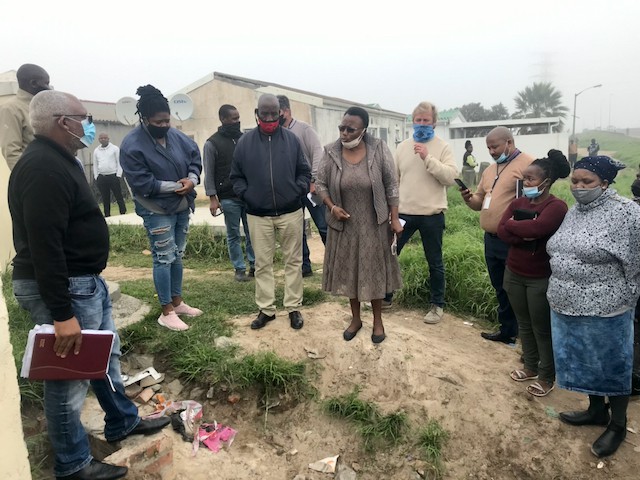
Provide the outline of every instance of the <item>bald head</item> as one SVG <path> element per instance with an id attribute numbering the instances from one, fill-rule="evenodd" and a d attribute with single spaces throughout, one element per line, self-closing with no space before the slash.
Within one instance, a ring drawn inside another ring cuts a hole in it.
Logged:
<path id="1" fill-rule="evenodd" d="M 505 127 L 499 126 L 490 131 L 486 138 L 486 144 L 490 154 L 494 160 L 500 161 L 511 154 L 515 149 L 514 139 L 510 130 Z M 501 157 L 503 153 L 505 155 Z"/>
<path id="2" fill-rule="evenodd" d="M 501 141 L 507 141 L 511 140 L 513 143 L 513 135 L 511 131 L 507 128 L 502 126 L 498 126 L 491 130 L 487 136 L 487 142 L 489 142 L 489 139 Z"/>
<path id="3" fill-rule="evenodd" d="M 259 97 L 258 103 L 257 114 L 259 119 L 264 122 L 272 122 L 278 120 L 280 113 L 280 106 L 278 98 L 274 95 L 270 94 L 264 94 Z"/>
<path id="4" fill-rule="evenodd" d="M 19 88 L 28 92 L 34 95 L 41 91 L 50 89 L 49 83 L 50 79 L 48 73 L 40 66 L 33 64 L 25 64 L 18 68 L 17 75 L 16 73 Z"/>

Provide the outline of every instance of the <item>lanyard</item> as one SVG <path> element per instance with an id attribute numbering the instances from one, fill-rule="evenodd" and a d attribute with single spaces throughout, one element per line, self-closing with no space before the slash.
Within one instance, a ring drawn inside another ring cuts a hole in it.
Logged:
<path id="1" fill-rule="evenodd" d="M 497 171 L 492 185 L 489 191 L 491 194 L 502 172 L 506 169 L 509 164 L 516 156 L 520 154 L 520 152 L 517 148 L 507 159 L 504 163 L 504 165 L 502 169 L 500 169 L 500 165 L 497 165 Z"/>

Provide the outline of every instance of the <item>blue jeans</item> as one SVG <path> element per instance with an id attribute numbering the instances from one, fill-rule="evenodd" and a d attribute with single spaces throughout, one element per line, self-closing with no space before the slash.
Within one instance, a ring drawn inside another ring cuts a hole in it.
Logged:
<path id="1" fill-rule="evenodd" d="M 135 212 L 142 218 L 150 243 L 153 261 L 153 278 L 156 291 L 161 305 L 169 305 L 174 297 L 182 295 L 183 268 L 182 259 L 186 245 L 189 228 L 189 209 L 170 215 L 158 214 L 150 211 L 135 201 Z"/>
<path id="2" fill-rule="evenodd" d="M 515 337 L 518 335 L 518 326 L 516 317 L 510 304 L 508 296 L 503 287 L 503 282 L 509 246 L 495 235 L 485 232 L 484 238 L 485 250 L 485 259 L 491 283 L 496 293 L 496 297 L 499 303 L 497 314 L 500 325 L 500 331 L 504 336 Z"/>
<path id="3" fill-rule="evenodd" d="M 85 467 L 92 459 L 88 438 L 80 420 L 83 404 L 90 384 L 105 414 L 105 436 L 107 440 L 119 438 L 131 432 L 139 423 L 138 408 L 125 396 L 120 369 L 120 341 L 111 315 L 112 307 L 106 283 L 99 275 L 88 275 L 69 278 L 69 289 L 74 313 L 82 329 L 110 330 L 116 334 L 109 365 L 108 375 L 112 383 L 106 378 L 102 380 L 66 381 L 44 381 L 44 405 L 48 428 L 48 433 L 55 456 L 54 472 L 56 476 L 70 475 Z M 21 307 L 30 312 L 32 322 L 39 324 L 54 324 L 50 312 L 42 300 L 36 280 L 13 279 L 14 295 Z"/>
<path id="4" fill-rule="evenodd" d="M 255 262 L 254 252 L 251 243 L 250 234 L 248 226 L 245 205 L 242 201 L 234 199 L 222 199 L 220 202 L 224 215 L 227 237 L 227 243 L 229 256 L 235 270 L 247 270 L 241 245 L 240 223 L 241 219 L 245 235 L 246 249 L 246 253 L 250 268 L 254 268 Z"/>
<path id="5" fill-rule="evenodd" d="M 327 230 L 327 225 L 325 217 L 326 212 L 326 208 L 323 203 L 319 203 L 314 207 L 310 200 L 305 196 L 303 200 L 304 208 L 307 208 L 319 232 L 323 244 L 326 244 Z M 306 229 L 303 228 L 303 261 L 302 268 L 303 272 L 311 271 L 310 252 L 307 242 L 306 233 Z"/>

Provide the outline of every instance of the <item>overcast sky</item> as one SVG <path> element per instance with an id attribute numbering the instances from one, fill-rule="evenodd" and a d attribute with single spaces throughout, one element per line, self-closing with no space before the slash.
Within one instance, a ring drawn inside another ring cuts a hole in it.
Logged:
<path id="1" fill-rule="evenodd" d="M 539 0 L 527 2 L 501 0 L 473 1 L 346 0 L 292 1 L 247 0 L 233 1 L 155 0 L 92 2 L 73 0 L 58 2 L 35 0 L 25 4 L 13 0 L 13 12 L 4 7 L 0 20 L 0 72 L 17 69 L 23 63 L 37 63 L 49 72 L 53 86 L 87 100 L 114 102 L 125 96 L 135 96 L 136 87 L 150 83 L 161 89 L 166 96 L 215 71 L 279 84 L 362 103 L 376 103 L 387 109 L 409 114 L 418 102 L 429 99 L 442 110 L 477 101 L 487 107 L 502 102 L 513 113 L 515 93 L 536 81 L 551 81 L 562 92 L 564 104 L 571 110 L 565 122 L 570 127 L 575 93 L 599 83 L 603 87 L 586 91 L 578 97 L 576 132 L 583 128 L 640 127 L 640 48 L 639 35 L 640 2 L 636 0 Z"/>

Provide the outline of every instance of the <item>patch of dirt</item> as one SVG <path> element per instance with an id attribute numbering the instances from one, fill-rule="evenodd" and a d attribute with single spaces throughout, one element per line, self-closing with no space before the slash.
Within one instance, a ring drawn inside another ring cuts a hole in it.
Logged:
<path id="1" fill-rule="evenodd" d="M 525 393 L 527 382 L 517 383 L 510 379 L 509 371 L 520 366 L 520 350 L 481 339 L 479 328 L 447 313 L 439 325 L 426 325 L 422 321 L 425 312 L 395 308 L 383 312 L 387 339 L 376 347 L 370 340 L 372 323 L 370 310 L 363 313 L 364 327 L 352 342 L 344 342 L 341 334 L 351 318 L 347 300 L 337 299 L 302 310 L 306 325 L 299 332 L 290 328 L 286 312 L 279 310 L 277 319 L 258 332 L 248 329 L 254 315 L 230 319 L 237 329 L 233 338 L 246 352 L 273 351 L 287 359 L 310 362 L 316 366 L 318 399 L 282 410 L 272 409 L 266 419 L 254 393 L 240 394 L 240 402 L 230 405 L 223 394 L 220 400 L 203 400 L 205 421 L 215 420 L 239 431 L 231 448 L 214 454 L 203 447 L 193 458 L 190 446 L 175 433 L 174 463 L 177 480 L 220 478 L 242 480 L 290 480 L 301 474 L 307 480 L 327 479 L 333 476 L 310 471 L 307 464 L 339 453 L 342 461 L 357 468 L 359 480 L 398 479 L 416 480 L 420 463 L 415 461 L 418 451 L 409 444 L 371 454 L 365 453 L 356 427 L 345 420 L 331 417 L 322 412 L 319 400 L 348 393 L 358 385 L 361 398 L 375 402 L 385 414 L 403 409 L 408 415 L 412 426 L 416 428 L 435 418 L 451 435 L 443 454 L 446 478 L 487 480 L 538 479 L 638 479 L 640 436 L 632 433 L 614 456 L 601 462 L 590 453 L 590 445 L 604 430 L 600 427 L 571 427 L 558 421 L 557 412 L 587 408 L 587 396 L 557 389 L 544 398 L 535 398 Z M 114 280 L 150 277 L 151 269 L 110 269 L 104 273 Z M 310 242 L 313 261 L 320 272 L 323 250 L 319 237 L 315 235 Z M 640 401 L 629 406 L 629 427 L 640 432 Z M 308 360 L 305 348 L 318 352 L 324 359 Z"/>

